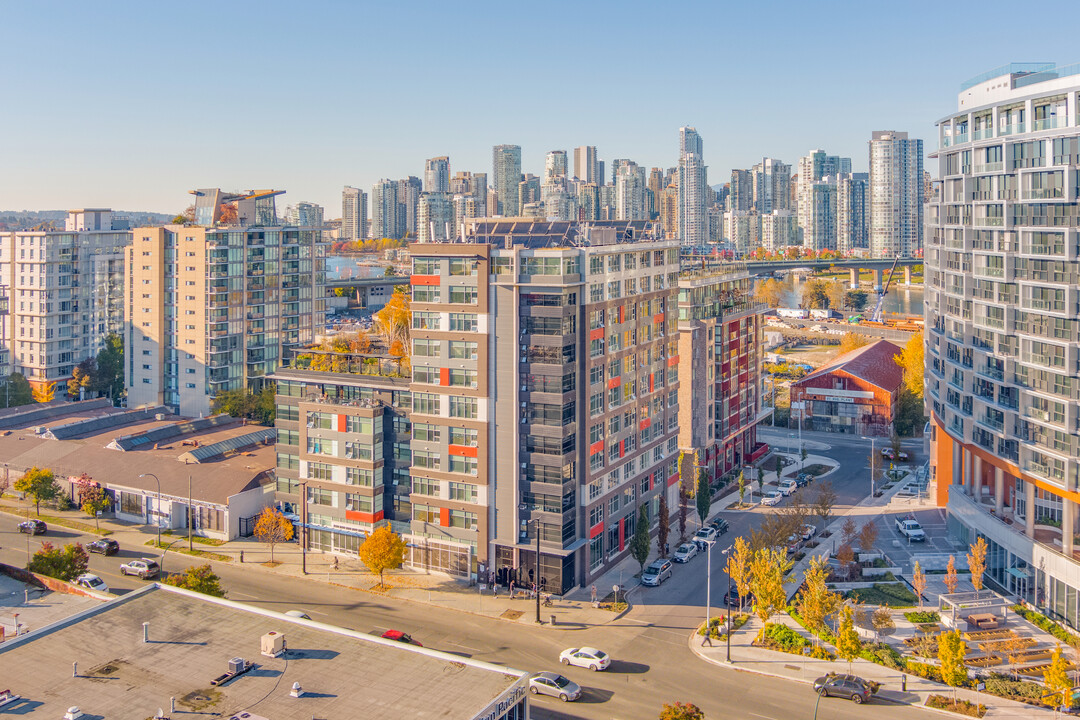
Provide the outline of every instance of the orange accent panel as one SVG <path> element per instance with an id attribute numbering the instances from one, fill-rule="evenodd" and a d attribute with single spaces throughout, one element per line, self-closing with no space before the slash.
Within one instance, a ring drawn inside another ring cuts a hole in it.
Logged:
<path id="1" fill-rule="evenodd" d="M 590 445 L 589 449 L 590 455 L 599 452 L 603 452 L 604 448 L 604 440 L 600 440 Z"/>
<path id="2" fill-rule="evenodd" d="M 619 442 L 619 457 L 622 458 L 625 456 L 625 446 L 626 442 L 625 439 Z"/>
<path id="3" fill-rule="evenodd" d="M 664 319 L 664 315 L 663 313 L 659 313 L 655 315 L 653 319 L 654 323 L 663 323 Z"/>
<path id="4" fill-rule="evenodd" d="M 590 527 L 589 536 L 591 540 L 603 533 L 604 529 L 604 522 L 602 521 L 591 528 Z"/>
<path id="5" fill-rule="evenodd" d="M 667 480 L 667 486 L 669 487 L 678 483 L 679 481 L 679 477 L 678 473 L 671 475 Z"/>
<path id="6" fill-rule="evenodd" d="M 445 367 L 440 369 L 440 386 L 449 386 L 449 375 L 450 369 Z"/>
<path id="7" fill-rule="evenodd" d="M 590 331 L 589 339 L 593 340 L 604 339 L 604 328 L 598 328 Z"/>
<path id="8" fill-rule="evenodd" d="M 440 276 L 434 275 L 417 275 L 413 274 L 410 279 L 411 284 L 415 286 L 438 286 L 441 284 L 441 280 Z"/>
<path id="9" fill-rule="evenodd" d="M 445 507 L 440 507 L 440 526 L 445 527 L 450 527 L 450 509 Z"/>
<path id="10" fill-rule="evenodd" d="M 654 392 L 654 374 L 650 372 L 649 379 L 649 393 Z"/>
<path id="11" fill-rule="evenodd" d="M 347 416 L 343 414 L 337 414 L 337 432 L 345 432 L 347 425 Z"/>
<path id="12" fill-rule="evenodd" d="M 448 445 L 448 454 L 457 456 L 477 458 L 478 456 L 478 448 L 456 445 Z"/>
<path id="13" fill-rule="evenodd" d="M 608 382 L 608 389 L 612 389 L 620 387 L 622 382 L 621 377 L 611 378 Z"/>
<path id="14" fill-rule="evenodd" d="M 351 511 L 347 510 L 345 513 L 346 519 L 362 522 L 371 523 L 377 522 L 382 520 L 384 516 L 384 511 L 381 510 L 373 513 L 357 511 Z"/>
<path id="15" fill-rule="evenodd" d="M 668 361 L 668 367 L 673 367 L 678 365 L 679 359 L 679 354 L 669 358 Z"/>
<path id="16" fill-rule="evenodd" d="M 639 430 L 645 430 L 651 426 L 651 418 L 647 418 L 639 422 Z"/>

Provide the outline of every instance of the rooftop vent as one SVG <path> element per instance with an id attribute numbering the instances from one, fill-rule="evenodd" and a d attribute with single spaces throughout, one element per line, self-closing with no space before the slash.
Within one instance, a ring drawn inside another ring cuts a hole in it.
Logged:
<path id="1" fill-rule="evenodd" d="M 63 720 L 77 720 L 85 715 L 80 711 L 79 706 L 71 706 L 63 716 Z"/>

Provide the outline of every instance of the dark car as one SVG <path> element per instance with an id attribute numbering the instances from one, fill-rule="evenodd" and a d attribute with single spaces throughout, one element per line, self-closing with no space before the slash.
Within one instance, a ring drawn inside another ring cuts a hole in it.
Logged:
<path id="1" fill-rule="evenodd" d="M 25 533 L 32 535 L 45 534 L 48 528 L 45 522 L 40 520 L 28 520 L 18 524 L 18 532 Z"/>
<path id="2" fill-rule="evenodd" d="M 722 535 L 728 531 L 729 527 L 728 521 L 721 517 L 717 517 L 710 522 L 710 525 L 717 533 Z"/>
<path id="3" fill-rule="evenodd" d="M 815 680 L 813 686 L 816 692 L 826 697 L 838 697 L 850 699 L 858 705 L 870 699 L 873 692 L 870 684 L 858 676 L 850 675 L 838 675 L 830 673 Z"/>
<path id="4" fill-rule="evenodd" d="M 740 597 L 734 589 L 731 593 L 725 592 L 723 599 L 724 605 L 729 608 L 736 609 L 740 608 Z M 741 605 L 744 610 L 749 610 L 754 602 L 754 597 L 752 593 L 748 592 L 747 594 L 741 597 Z"/>
<path id="5" fill-rule="evenodd" d="M 117 541 L 109 538 L 103 538 L 87 544 L 86 548 L 89 553 L 99 553 L 108 556 L 119 553 L 119 545 Z"/>
<path id="6" fill-rule="evenodd" d="M 795 480 L 798 487 L 803 487 L 808 485 L 813 480 L 813 476 L 809 473 L 800 473 L 796 476 Z"/>
<path id="7" fill-rule="evenodd" d="M 422 644 L 414 639 L 408 634 L 401 631 L 391 629 L 386 631 L 382 635 L 383 638 L 414 645 L 422 647 Z"/>

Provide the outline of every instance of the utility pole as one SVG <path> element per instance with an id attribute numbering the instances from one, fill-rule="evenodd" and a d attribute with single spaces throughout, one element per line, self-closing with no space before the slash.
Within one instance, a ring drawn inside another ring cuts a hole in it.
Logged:
<path id="1" fill-rule="evenodd" d="M 308 534 L 307 523 L 307 519 L 306 482 L 300 483 L 301 495 L 301 538 L 300 536 L 302 555 L 302 574 L 307 575 L 306 564 L 306 555 Z"/>

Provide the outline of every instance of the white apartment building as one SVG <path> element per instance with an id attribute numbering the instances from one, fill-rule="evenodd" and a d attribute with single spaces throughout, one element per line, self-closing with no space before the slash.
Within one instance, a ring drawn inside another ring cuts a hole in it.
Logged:
<path id="1" fill-rule="evenodd" d="M 368 215 L 368 195 L 361 190 L 347 185 L 342 191 L 342 222 L 340 239 L 350 241 L 360 240 L 367 237 Z"/>
<path id="2" fill-rule="evenodd" d="M 695 246 L 704 245 L 708 239 L 708 220 L 706 211 L 707 169 L 703 161 L 703 144 L 700 136 L 693 127 L 682 127 L 680 131 L 680 150 L 677 181 L 679 238 L 682 245 Z"/>
<path id="3" fill-rule="evenodd" d="M 885 131 L 874 131 L 870 143 L 870 253 L 877 257 L 910 256 L 922 249 L 924 226 L 924 194 L 923 141 L 909 138 L 907 132 Z"/>

